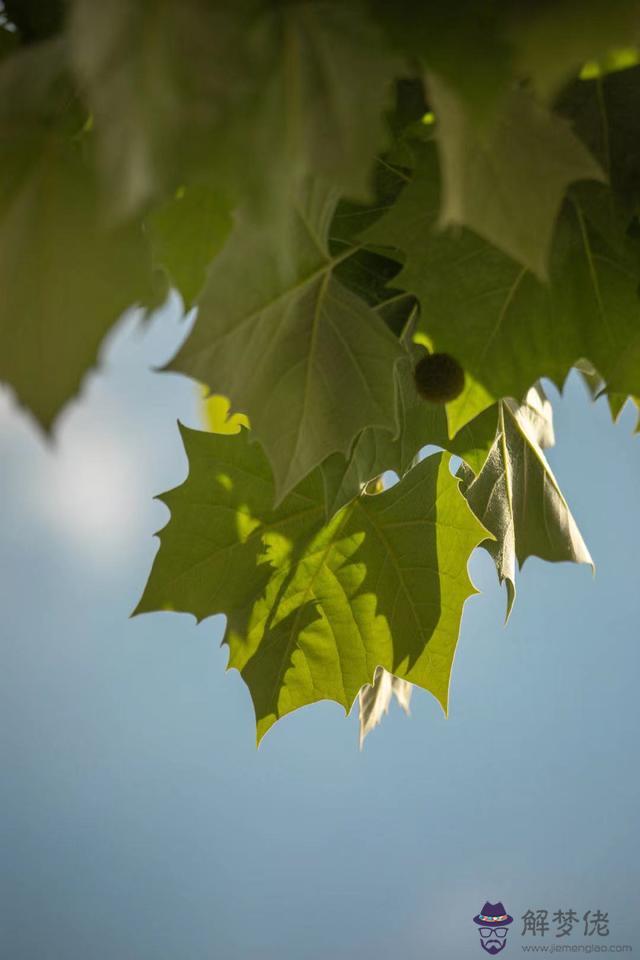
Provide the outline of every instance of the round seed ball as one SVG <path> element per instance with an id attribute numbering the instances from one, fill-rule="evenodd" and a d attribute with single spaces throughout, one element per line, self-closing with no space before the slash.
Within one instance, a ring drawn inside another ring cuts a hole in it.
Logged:
<path id="1" fill-rule="evenodd" d="M 422 398 L 430 402 L 443 404 L 454 400 L 462 393 L 465 383 L 464 371 L 460 365 L 453 357 L 446 353 L 434 353 L 423 356 L 414 368 L 414 379 L 417 390 Z"/>

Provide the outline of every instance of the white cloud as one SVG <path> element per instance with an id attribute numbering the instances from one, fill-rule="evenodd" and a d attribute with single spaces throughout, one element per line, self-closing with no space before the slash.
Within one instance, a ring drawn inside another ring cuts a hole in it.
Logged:
<path id="1" fill-rule="evenodd" d="M 63 534 L 94 554 L 111 555 L 119 551 L 141 533 L 136 517 L 142 493 L 135 469 L 137 458 L 128 441 L 110 433 L 100 433 L 94 425 L 89 430 L 78 424 L 62 433 L 57 450 L 49 461 L 48 469 L 39 486 L 41 504 L 50 522 Z"/>

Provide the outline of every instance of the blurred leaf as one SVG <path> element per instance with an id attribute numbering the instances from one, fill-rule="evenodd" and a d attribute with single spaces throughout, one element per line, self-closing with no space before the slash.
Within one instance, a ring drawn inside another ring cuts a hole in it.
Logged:
<path id="1" fill-rule="evenodd" d="M 59 45 L 39 44 L 0 63 L 0 182 L 0 375 L 47 429 L 66 402 L 77 392 L 85 372 L 94 364 L 102 338 L 124 310 L 147 295 L 150 285 L 150 272 L 145 242 L 139 224 L 126 224 L 114 231 L 103 226 L 101 203 L 90 160 L 81 141 L 67 136 L 77 119 L 68 108 L 69 91 L 64 78 Z"/>
<path id="2" fill-rule="evenodd" d="M 9 30 L 3 27 L 0 27 L 0 59 L 3 59 L 12 53 L 16 51 L 19 45 L 19 39 L 17 33 Z"/>
<path id="3" fill-rule="evenodd" d="M 387 52 L 384 40 L 359 3 L 343 5 L 327 0 L 266 5 L 254 0 L 243 0 L 227 5 L 198 0 L 130 2 L 126 0 L 72 0 L 72 35 L 76 66 L 94 112 L 105 172 L 124 212 L 146 204 L 158 191 L 173 189 L 196 176 L 214 178 L 216 188 L 231 188 L 237 193 L 258 194 L 261 205 L 270 215 L 279 208 L 280 197 L 311 173 L 330 177 L 342 192 L 365 199 L 370 193 L 370 166 L 387 137 L 383 113 L 390 99 L 398 60 Z"/>
<path id="4" fill-rule="evenodd" d="M 261 155 L 270 153 L 275 182 L 281 181 L 280 195 L 313 174 L 330 180 L 339 192 L 353 199 L 365 201 L 372 197 L 372 168 L 376 156 L 388 141 L 390 135 L 383 115 L 392 103 L 395 78 L 402 66 L 395 55 L 390 54 L 384 37 L 368 16 L 365 5 L 357 0 L 344 4 L 326 0 L 275 4 L 271 28 L 277 53 L 276 66 L 261 92 L 261 128 L 256 135 L 255 147 L 262 147 Z"/>
<path id="5" fill-rule="evenodd" d="M 609 73 L 625 70 L 638 65 L 640 62 L 640 53 L 637 48 L 631 47 L 627 47 L 616 50 L 610 50 L 604 55 L 600 61 L 594 60 L 585 62 L 580 72 L 580 79 L 585 80 L 605 76 Z"/>
<path id="6" fill-rule="evenodd" d="M 615 50 L 640 41 L 640 9 L 636 0 L 613 0 L 605 3 L 600 0 L 547 0 L 533 4 L 514 4 L 514 13 L 507 29 L 516 50 L 514 68 L 517 73 L 531 79 L 537 92 L 547 100 L 551 100 L 568 80 L 576 76 L 586 61 L 603 58 L 606 62 Z"/>
<path id="7" fill-rule="evenodd" d="M 154 264 L 163 267 L 182 298 L 185 310 L 189 310 L 204 286 L 207 271 L 211 262 L 222 247 L 233 223 L 226 202 L 216 190 L 204 184 L 196 184 L 180 190 L 175 197 L 153 210 L 147 220 Z"/>
<path id="8" fill-rule="evenodd" d="M 268 51 L 252 48 L 251 36 L 260 5 L 250 0 L 239 0 L 230 6 L 202 0 L 183 0 L 179 3 L 151 0 L 137 3 L 126 0 L 70 0 L 70 30 L 73 61 L 93 114 L 102 168 L 112 196 L 115 216 L 125 216 L 147 205 L 157 195 L 173 194 L 189 175 L 203 176 L 208 164 L 218 176 L 228 172 L 222 159 L 216 163 L 216 144 L 230 119 L 245 113 L 253 102 L 269 58 Z"/>
<path id="9" fill-rule="evenodd" d="M 449 0 L 445 3 L 428 4 L 418 0 L 395 0 L 394 4 L 385 0 L 368 0 L 372 11 L 399 52 L 409 55 L 443 77 L 469 107 L 480 126 L 491 119 L 496 108 L 512 81 L 513 52 L 508 38 L 504 36 L 506 4 L 501 2 L 479 3 L 474 0 Z"/>
<path id="10" fill-rule="evenodd" d="M 586 60 L 607 60 L 619 50 L 638 43 L 640 39 L 640 18 L 637 0 L 538 0 L 533 4 L 517 0 L 494 0 L 490 3 L 479 3 L 474 0 L 452 0 L 439 4 L 428 4 L 418 0 L 368 0 L 372 11 L 398 50 L 418 60 L 441 76 L 464 103 L 478 129 L 490 124 L 515 84 L 525 81 L 544 101 L 551 102 L 563 85 L 578 75 Z"/>

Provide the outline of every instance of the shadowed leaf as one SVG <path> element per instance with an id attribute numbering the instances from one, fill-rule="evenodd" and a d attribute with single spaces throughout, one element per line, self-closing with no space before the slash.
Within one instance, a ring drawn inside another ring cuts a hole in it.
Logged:
<path id="1" fill-rule="evenodd" d="M 394 366 L 403 354 L 399 343 L 378 315 L 333 275 L 340 257 L 332 258 L 327 251 L 326 235 L 334 207 L 334 194 L 318 184 L 309 187 L 292 211 L 287 250 L 283 252 L 273 234 L 273 228 L 261 228 L 239 216 L 234 232 L 211 268 L 193 332 L 170 366 L 205 383 L 213 392 L 228 395 L 234 407 L 246 413 L 271 462 L 275 476 L 277 497 L 281 499 L 308 473 L 334 451 L 347 451 L 353 439 L 365 426 L 376 424 L 394 430 Z"/>

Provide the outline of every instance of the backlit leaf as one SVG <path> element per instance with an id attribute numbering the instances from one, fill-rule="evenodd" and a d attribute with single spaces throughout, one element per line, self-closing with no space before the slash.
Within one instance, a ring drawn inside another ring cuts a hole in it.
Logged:
<path id="1" fill-rule="evenodd" d="M 507 618 L 511 611 L 515 597 L 516 563 L 520 568 L 528 557 L 537 556 L 548 561 L 569 561 L 594 565 L 591 557 L 543 451 L 554 443 L 551 409 L 541 387 L 530 389 L 522 405 L 508 399 L 500 402 L 497 436 L 485 462 L 477 475 L 463 463 L 458 474 L 463 478 L 463 491 L 474 513 L 494 536 L 495 540 L 487 540 L 484 545 L 495 560 L 500 581 L 507 584 Z"/>
<path id="2" fill-rule="evenodd" d="M 368 684 L 361 689 L 358 696 L 359 704 L 359 735 L 360 749 L 362 749 L 366 736 L 381 722 L 384 715 L 388 713 L 389 707 L 394 696 L 407 715 L 409 714 L 412 686 L 408 681 L 395 677 L 381 667 L 377 667 L 374 677 L 373 684 Z"/>
<path id="3" fill-rule="evenodd" d="M 395 487 L 378 495 L 359 497 L 326 523 L 321 477 L 315 471 L 274 510 L 274 492 L 268 462 L 244 429 L 237 437 L 182 430 L 190 471 L 186 482 L 163 497 L 172 517 L 160 536 L 161 546 L 137 612 L 167 609 L 191 612 L 199 619 L 226 612 L 230 665 L 238 669 L 249 687 L 255 707 L 259 740 L 277 719 L 300 706 L 323 699 L 334 699 L 348 711 L 363 684 L 372 683 L 377 666 L 431 691 L 446 711 L 450 673 L 464 601 L 474 591 L 467 572 L 468 555 L 487 533 L 470 511 L 442 454 L 426 458 Z"/>

